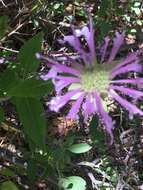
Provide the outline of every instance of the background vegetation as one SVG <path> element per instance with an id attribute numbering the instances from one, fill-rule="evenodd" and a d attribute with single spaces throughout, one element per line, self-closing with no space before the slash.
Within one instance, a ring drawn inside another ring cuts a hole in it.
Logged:
<path id="1" fill-rule="evenodd" d="M 142 28 L 143 22 L 143 8 L 142 1 L 136 0 L 132 0 L 128 1 L 124 0 L 115 1 L 111 0 L 82 1 L 78 0 L 73 1 L 21 0 L 1 0 L 0 5 L 0 108 L 0 190 L 34 189 L 45 190 L 67 189 L 76 190 L 90 190 L 94 189 L 101 190 L 126 190 L 143 189 L 143 129 L 142 131 L 143 124 L 142 119 L 138 117 L 131 121 L 127 118 L 129 113 L 113 104 L 112 117 L 117 121 L 118 125 L 114 131 L 114 136 L 115 140 L 113 145 L 109 147 L 107 134 L 99 127 L 99 123 L 97 117 L 87 124 L 84 123 L 82 116 L 78 122 L 73 120 L 65 120 L 65 114 L 68 110 L 68 106 L 60 113 L 56 114 L 47 110 L 46 103 L 55 94 L 51 81 L 44 81 L 39 78 L 39 73 L 47 70 L 47 66 L 36 59 L 35 53 L 41 52 L 47 55 L 52 54 L 58 58 L 62 58 L 61 50 L 73 54 L 72 50 L 64 49 L 57 42 L 57 40 L 70 32 L 70 25 L 74 23 L 77 27 L 87 23 L 86 9 L 90 8 L 94 19 L 96 42 L 100 43 L 107 34 L 112 36 L 116 30 L 126 32 L 126 42 L 121 51 L 119 56 L 123 57 L 129 52 L 143 47 L 143 32 Z M 142 107 L 142 101 L 139 106 Z"/>

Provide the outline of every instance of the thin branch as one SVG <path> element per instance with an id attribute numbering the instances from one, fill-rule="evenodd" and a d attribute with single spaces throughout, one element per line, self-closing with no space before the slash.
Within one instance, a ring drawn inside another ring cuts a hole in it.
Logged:
<path id="1" fill-rule="evenodd" d="M 7 6 L 3 1 L 4 0 L 0 0 L 0 1 L 4 7 L 8 7 Z"/>
<path id="2" fill-rule="evenodd" d="M 27 25 L 27 22 L 25 22 L 19 25 L 13 30 L 8 34 L 6 35 L 8 36 L 3 37 L 0 41 L 1 42 L 5 41 L 6 38 L 9 37 L 17 32 L 17 30 L 21 29 L 26 23 Z"/>
<path id="3" fill-rule="evenodd" d="M 11 49 L 1 46 L 0 45 L 0 49 L 8 51 L 15 53 L 19 53 L 19 51 Z"/>

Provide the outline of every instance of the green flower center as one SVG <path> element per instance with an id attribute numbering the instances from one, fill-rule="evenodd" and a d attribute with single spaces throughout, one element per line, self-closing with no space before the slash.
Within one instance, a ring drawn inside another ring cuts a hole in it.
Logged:
<path id="1" fill-rule="evenodd" d="M 110 73 L 112 69 L 112 65 L 102 64 L 96 64 L 94 68 L 89 68 L 84 70 L 81 76 L 81 85 L 82 89 L 86 92 L 92 92 L 96 90 L 97 91 L 101 94 L 107 94 L 107 92 L 109 85 L 110 81 L 109 79 Z"/>

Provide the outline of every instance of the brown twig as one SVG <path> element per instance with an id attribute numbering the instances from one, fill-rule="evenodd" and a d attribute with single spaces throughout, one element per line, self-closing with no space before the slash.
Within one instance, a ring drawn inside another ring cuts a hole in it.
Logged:
<path id="1" fill-rule="evenodd" d="M 14 34 L 26 24 L 27 24 L 27 20 L 26 22 L 22 23 L 19 25 L 13 30 L 0 40 L 0 42 L 4 42 L 8 36 L 9 37 L 12 36 Z M 29 22 L 28 21 L 28 23 L 29 23 Z"/>

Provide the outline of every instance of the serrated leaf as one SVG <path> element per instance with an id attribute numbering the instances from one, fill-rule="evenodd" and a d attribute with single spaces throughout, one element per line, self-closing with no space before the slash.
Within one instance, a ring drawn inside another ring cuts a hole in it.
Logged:
<path id="1" fill-rule="evenodd" d="M 19 79 L 16 75 L 16 73 L 12 70 L 9 69 L 0 75 L 0 86 L 1 96 L 0 94 L 1 98 L 4 92 L 5 94 L 6 95 L 12 97 L 12 96 L 19 97 L 41 97 L 45 95 L 47 95 L 48 92 L 51 91 L 53 86 L 51 81 L 50 80 L 46 81 L 44 81 L 40 79 L 32 78 L 24 80 Z"/>
<path id="2" fill-rule="evenodd" d="M 42 104 L 39 99 L 33 98 L 15 98 L 13 99 L 16 106 L 19 117 L 21 122 L 22 122 L 25 134 L 27 135 L 30 140 L 32 140 L 36 146 L 42 149 L 46 148 L 45 147 L 45 140 L 46 130 L 47 126 L 45 117 L 44 116 L 44 110 Z"/>
<path id="3" fill-rule="evenodd" d="M 22 97 L 41 97 L 45 95 L 47 95 L 48 92 L 52 90 L 52 85 L 51 81 L 48 81 L 38 80 L 31 78 L 33 79 L 29 79 L 22 81 L 19 80 L 16 85 L 12 86 L 14 87 L 8 90 L 8 94 L 9 96 Z"/>
<path id="4" fill-rule="evenodd" d="M 74 144 L 69 147 L 68 150 L 73 153 L 78 154 L 87 152 L 92 148 L 89 144 L 85 143 L 82 143 L 78 144 Z"/>
<path id="5" fill-rule="evenodd" d="M 18 57 L 20 62 L 20 67 L 22 74 L 22 78 L 26 78 L 29 73 L 36 71 L 36 70 L 38 67 L 40 62 L 39 61 L 36 57 L 35 55 L 38 51 L 39 53 L 41 49 L 42 37 L 43 39 L 43 33 L 41 32 L 39 33 L 33 37 L 33 38 L 26 42 L 25 43 L 20 50 Z"/>
<path id="6" fill-rule="evenodd" d="M 86 188 L 86 181 L 82 178 L 78 176 L 72 176 L 65 178 L 61 178 L 59 181 L 59 186 L 63 188 L 65 190 L 85 190 Z"/>
<path id="7" fill-rule="evenodd" d="M 3 182 L 0 186 L 0 189 L 3 190 L 19 190 L 15 184 L 11 181 L 7 181 Z"/>
<path id="8" fill-rule="evenodd" d="M 12 70 L 7 69 L 5 72 L 0 75 L 0 90 L 4 92 L 6 92 L 11 88 L 17 83 L 17 78 L 15 72 Z"/>

